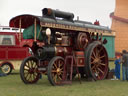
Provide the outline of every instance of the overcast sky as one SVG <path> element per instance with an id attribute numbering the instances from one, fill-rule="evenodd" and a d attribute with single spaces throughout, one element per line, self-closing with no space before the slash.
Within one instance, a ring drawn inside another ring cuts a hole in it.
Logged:
<path id="1" fill-rule="evenodd" d="M 44 8 L 49 8 L 58 9 L 63 11 L 70 12 L 74 13 L 75 14 L 75 20 L 78 15 L 80 19 L 81 20 L 93 22 L 97 19 L 98 20 L 99 20 L 101 25 L 107 26 L 111 27 L 111 20 L 109 16 L 110 13 L 114 11 L 115 7 L 115 0 L 0 0 L 0 25 L 8 26 L 9 24 L 9 20 L 14 17 L 18 15 L 25 14 L 27 14 L 40 15 L 38 16 L 42 15 L 41 9 L 42 10 Z"/>

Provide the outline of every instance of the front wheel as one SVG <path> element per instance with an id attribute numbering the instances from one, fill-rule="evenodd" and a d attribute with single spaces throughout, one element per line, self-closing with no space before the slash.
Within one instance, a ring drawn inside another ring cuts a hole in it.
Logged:
<path id="1" fill-rule="evenodd" d="M 35 83 L 39 80 L 40 74 L 39 72 L 38 74 L 38 59 L 33 56 L 31 56 L 26 58 L 25 58 L 22 63 L 20 69 L 20 76 L 22 80 L 25 84 L 31 84 Z"/>
<path id="2" fill-rule="evenodd" d="M 64 69 L 64 65 L 65 63 L 63 58 L 59 56 L 54 57 L 49 63 L 48 66 L 47 74 L 48 72 L 48 79 L 53 86 L 57 85 L 61 85 L 61 84 L 63 77 Z"/>

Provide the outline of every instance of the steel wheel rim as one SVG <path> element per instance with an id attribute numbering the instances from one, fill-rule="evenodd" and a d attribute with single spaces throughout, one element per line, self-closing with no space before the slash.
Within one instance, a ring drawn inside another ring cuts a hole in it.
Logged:
<path id="1" fill-rule="evenodd" d="M 38 66 L 37 65 L 37 61 L 32 60 L 28 60 L 25 62 L 24 69 L 24 76 L 25 80 L 29 82 L 30 83 L 34 83 L 36 80 L 37 82 L 37 80 L 39 77 L 39 73 L 37 73 Z"/>
<path id="2" fill-rule="evenodd" d="M 101 80 L 104 79 L 104 78 L 106 75 L 108 71 L 108 58 L 107 53 L 105 49 L 102 45 L 98 45 L 94 47 L 90 55 L 90 67 L 89 65 L 92 74 L 97 80 Z"/>
<path id="3" fill-rule="evenodd" d="M 51 75 L 53 79 L 53 80 L 57 86 L 58 85 L 61 83 L 61 82 L 63 78 L 63 74 L 64 68 L 63 70 L 64 66 L 63 68 L 64 64 L 64 61 L 63 60 L 59 58 L 59 59 L 56 60 L 53 64 L 51 71 Z"/>

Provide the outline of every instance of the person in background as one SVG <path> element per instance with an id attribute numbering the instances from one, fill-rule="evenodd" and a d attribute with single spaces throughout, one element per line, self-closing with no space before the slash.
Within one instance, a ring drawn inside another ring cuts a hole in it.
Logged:
<path id="1" fill-rule="evenodd" d="M 120 62 L 121 64 L 120 56 L 116 56 L 116 59 L 114 63 L 115 65 L 115 80 L 119 80 L 120 78 Z"/>
<path id="2" fill-rule="evenodd" d="M 119 80 L 120 78 L 120 65 L 121 61 L 120 56 L 118 56 L 117 54 L 116 59 L 114 63 L 115 64 L 114 75 L 115 75 L 114 78 L 110 79 L 113 80 Z"/>
<path id="3" fill-rule="evenodd" d="M 122 53 L 122 61 L 121 59 L 122 65 L 122 75 L 123 79 L 121 80 L 125 81 L 123 80 L 128 80 L 128 54 L 126 50 L 123 50 Z"/>

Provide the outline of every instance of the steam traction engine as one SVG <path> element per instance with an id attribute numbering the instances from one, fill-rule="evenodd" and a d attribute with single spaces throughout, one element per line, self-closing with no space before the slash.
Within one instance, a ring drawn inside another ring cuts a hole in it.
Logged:
<path id="1" fill-rule="evenodd" d="M 72 81 L 72 79 L 76 74 L 81 75 L 82 78 L 91 78 L 95 80 L 101 80 L 105 78 L 108 72 L 108 56 L 105 47 L 102 45 L 107 42 L 106 40 L 102 40 L 102 33 L 112 31 L 106 27 L 98 25 L 95 25 L 98 23 L 93 24 L 89 22 L 77 20 L 73 20 L 74 16 L 74 14 L 57 10 L 54 10 L 49 8 L 45 8 L 42 10 L 43 16 L 37 16 L 25 14 L 26 15 L 20 15 L 15 17 L 10 20 L 10 27 L 23 28 L 24 28 L 23 36 L 23 40 L 21 40 L 21 46 L 28 47 L 30 47 L 32 56 L 25 58 L 22 63 L 20 69 L 20 74 L 21 78 L 25 84 L 30 84 L 35 83 L 39 80 L 40 76 L 42 73 L 47 75 L 49 80 L 52 85 L 60 85 L 64 83 L 64 82 L 68 80 Z"/>

